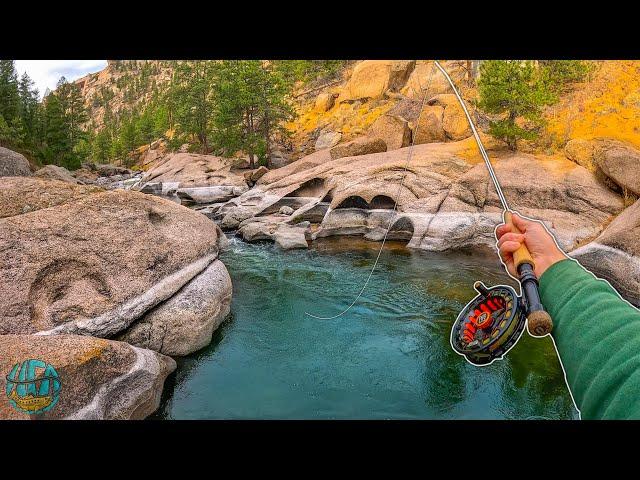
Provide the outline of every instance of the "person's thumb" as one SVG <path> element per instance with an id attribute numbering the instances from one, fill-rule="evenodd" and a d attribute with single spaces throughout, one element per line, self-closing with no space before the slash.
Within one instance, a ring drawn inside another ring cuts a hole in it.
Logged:
<path id="1" fill-rule="evenodd" d="M 523 233 L 527 231 L 527 228 L 531 226 L 534 222 L 530 220 L 528 220 L 524 218 L 517 213 L 514 212 L 512 215 L 512 221 L 515 227 L 516 227 Z"/>

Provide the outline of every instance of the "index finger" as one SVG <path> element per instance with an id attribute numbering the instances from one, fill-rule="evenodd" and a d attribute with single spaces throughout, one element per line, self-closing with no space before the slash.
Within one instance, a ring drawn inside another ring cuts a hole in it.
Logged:
<path id="1" fill-rule="evenodd" d="M 511 231 L 511 225 L 507 224 L 500 224 L 496 229 L 496 235 L 499 240 L 501 238 L 500 237 L 506 233 L 512 232 Z"/>

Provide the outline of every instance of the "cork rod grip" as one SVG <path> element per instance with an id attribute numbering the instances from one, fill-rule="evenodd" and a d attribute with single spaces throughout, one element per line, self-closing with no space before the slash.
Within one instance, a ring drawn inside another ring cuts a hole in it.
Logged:
<path id="1" fill-rule="evenodd" d="M 521 264 L 527 263 L 530 264 L 535 269 L 535 264 L 533 259 L 527 247 L 523 244 L 517 251 L 513 253 L 514 264 L 517 271 Z M 512 219 L 512 215 L 510 211 L 504 211 L 504 218 L 505 224 L 510 224 L 512 232 L 517 233 L 522 233 L 513 223 Z"/>

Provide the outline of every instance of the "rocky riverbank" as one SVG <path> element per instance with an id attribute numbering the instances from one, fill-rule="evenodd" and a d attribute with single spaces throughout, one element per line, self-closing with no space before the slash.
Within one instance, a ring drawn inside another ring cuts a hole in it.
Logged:
<path id="1" fill-rule="evenodd" d="M 65 383 L 56 407 L 44 415 L 48 418 L 144 418 L 157 408 L 164 380 L 176 366 L 170 357 L 189 354 L 208 344 L 214 331 L 228 314 L 232 290 L 231 280 L 224 265 L 216 258 L 226 239 L 219 228 L 204 216 L 165 199 L 131 191 L 115 190 L 32 176 L 0 177 L 0 311 L 0 354 L 2 371 L 7 372 L 25 356 L 41 359 L 54 366 Z M 0 412 L 2 418 L 29 418 L 28 414 L 9 407 L 5 402 Z M 3 391 L 7 380 L 4 374 L 0 380 Z"/>
<path id="2" fill-rule="evenodd" d="M 371 241 L 380 241 L 389 228 L 388 239 L 407 241 L 408 247 L 433 251 L 484 249 L 495 245 L 493 230 L 501 218 L 500 203 L 471 137 L 461 141 L 431 143 L 372 153 L 361 147 L 351 156 L 338 155 L 346 149 L 333 147 L 320 150 L 278 169 L 246 172 L 244 186 L 240 181 L 241 176 L 229 168 L 227 160 L 209 156 L 199 156 L 191 175 L 198 179 L 196 187 L 185 187 L 185 177 L 163 177 L 164 182 L 152 182 L 160 177 L 153 168 L 143 177 L 142 190 L 170 196 L 215 220 L 223 230 L 234 231 L 246 241 L 272 241 L 284 249 L 305 248 L 317 238 L 341 235 L 357 235 Z M 547 156 L 511 152 L 499 149 L 493 143 L 491 157 L 511 207 L 525 215 L 544 220 L 563 249 L 581 259 L 587 267 L 616 285 L 625 297 L 636 304 L 640 301 L 634 292 L 640 291 L 637 250 L 632 239 L 640 220 L 636 205 L 625 209 L 625 196 L 616 182 L 632 182 L 631 176 L 611 177 L 579 164 L 571 154 Z M 604 149 L 598 155 L 598 162 L 611 172 L 623 153 L 638 155 L 633 148 L 613 143 L 614 152 Z M 170 156 L 164 165 L 181 164 L 185 161 L 179 156 Z M 206 169 L 216 171 L 215 176 L 207 179 Z M 368 145 L 365 137 L 358 145 Z M 628 232 L 620 236 L 615 231 Z"/>

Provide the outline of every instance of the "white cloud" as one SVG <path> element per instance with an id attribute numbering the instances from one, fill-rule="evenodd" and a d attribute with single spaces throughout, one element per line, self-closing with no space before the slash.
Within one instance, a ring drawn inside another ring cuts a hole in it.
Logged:
<path id="1" fill-rule="evenodd" d="M 53 90 L 61 76 L 65 76 L 68 81 L 74 80 L 92 72 L 96 72 L 106 67 L 106 60 L 16 60 L 15 65 L 20 77 L 25 71 L 34 82 L 39 91 L 41 98 L 47 88 Z"/>

